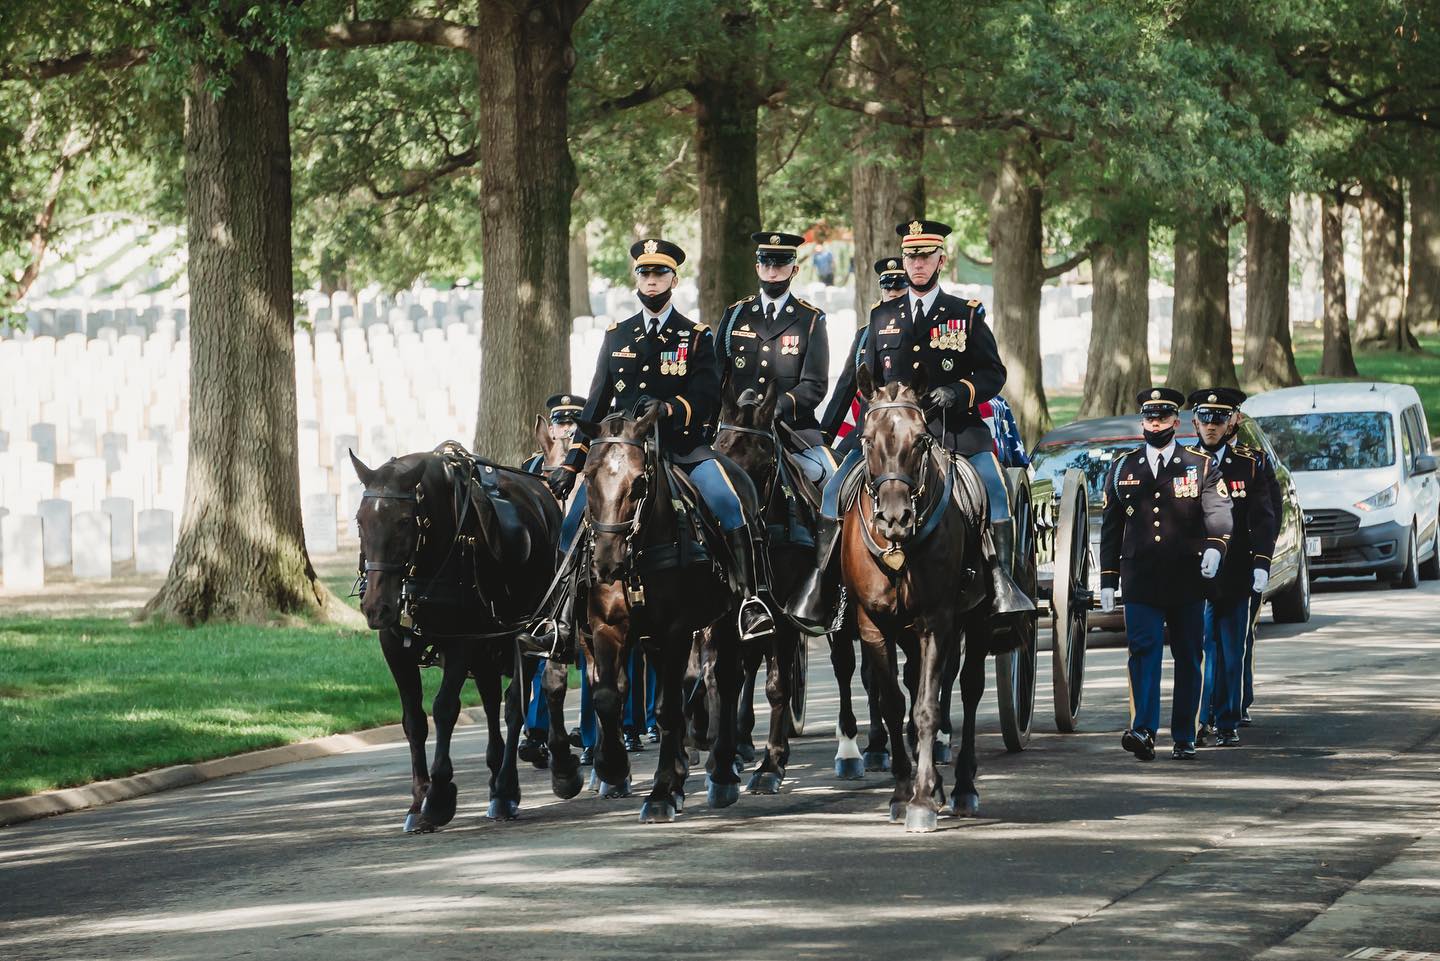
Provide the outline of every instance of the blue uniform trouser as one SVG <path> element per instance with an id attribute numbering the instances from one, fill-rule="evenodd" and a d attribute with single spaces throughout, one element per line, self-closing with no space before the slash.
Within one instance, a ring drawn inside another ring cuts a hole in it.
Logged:
<path id="1" fill-rule="evenodd" d="M 579 723 L 581 735 L 581 746 L 585 748 L 594 748 L 598 743 L 598 726 L 593 704 L 586 660 L 582 649 L 577 651 L 577 663 L 580 675 L 580 714 Z"/>
<path id="2" fill-rule="evenodd" d="M 833 452 L 827 447 L 818 444 L 794 455 L 805 477 L 823 489 L 836 472 L 838 465 Z"/>
<path id="3" fill-rule="evenodd" d="M 543 680 L 548 660 L 542 657 L 538 662 L 538 666 L 532 682 L 531 698 L 526 716 L 525 725 L 528 731 L 544 731 L 549 729 L 549 717 L 548 706 L 543 693 Z"/>
<path id="4" fill-rule="evenodd" d="M 998 460 L 992 451 L 984 451 L 967 457 L 979 474 L 987 490 L 991 523 L 1009 519 L 1008 495 Z M 857 447 L 852 449 L 829 478 L 825 486 L 822 499 L 822 515 L 833 520 L 838 519 L 840 491 L 846 477 L 855 466 L 859 464 L 862 456 L 861 450 Z"/>
<path id="5" fill-rule="evenodd" d="M 627 667 L 628 679 L 628 689 L 622 721 L 623 728 L 628 732 L 638 734 L 655 726 L 654 708 L 657 679 L 656 671 L 650 666 L 641 646 L 637 644 L 632 647 Z"/>
<path id="6" fill-rule="evenodd" d="M 680 465 L 687 473 L 700 495 L 719 523 L 723 531 L 727 532 L 744 527 L 746 522 L 744 511 L 733 481 L 718 460 L 705 460 L 693 465 Z M 562 550 L 568 550 L 580 526 L 588 499 L 587 488 L 582 479 L 578 479 L 574 494 L 562 525 L 561 536 Z"/>
<path id="7" fill-rule="evenodd" d="M 1263 601 L 1261 594 L 1252 592 L 1250 596 L 1249 613 L 1246 634 L 1244 664 L 1243 693 L 1241 711 L 1248 711 L 1253 702 L 1253 669 L 1255 634 L 1255 628 Z"/>
<path id="8" fill-rule="evenodd" d="M 1239 724 L 1243 691 L 1245 641 L 1249 625 L 1250 602 L 1248 597 L 1220 603 L 1207 602 L 1205 610 L 1204 665 L 1204 687 L 1201 700 L 1201 720 L 1225 731 L 1234 731 Z"/>
<path id="9" fill-rule="evenodd" d="M 1162 607 L 1131 601 L 1125 602 L 1124 611 L 1129 647 L 1128 664 L 1132 729 L 1156 735 L 1159 725 L 1164 629 L 1168 624 L 1175 677 L 1172 701 L 1171 732 L 1176 743 L 1194 741 L 1202 686 L 1202 654 L 1204 631 L 1204 600 L 1199 600 Z"/>

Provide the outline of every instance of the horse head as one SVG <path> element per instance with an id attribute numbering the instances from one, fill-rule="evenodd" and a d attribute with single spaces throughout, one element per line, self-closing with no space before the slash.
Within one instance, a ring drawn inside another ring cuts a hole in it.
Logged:
<path id="1" fill-rule="evenodd" d="M 379 468 L 370 469 L 351 450 L 350 457 L 357 476 L 365 488 L 356 519 L 365 565 L 365 587 L 361 608 L 371 629 L 383 630 L 395 627 L 401 612 L 400 597 L 402 582 L 415 558 L 419 547 L 420 483 L 427 467 L 422 455 L 408 455 L 404 458 L 390 460 Z"/>
<path id="2" fill-rule="evenodd" d="M 534 424 L 534 436 L 537 450 L 541 453 L 541 466 L 546 471 L 556 468 L 563 462 L 571 442 L 565 438 L 556 436 L 552 433 L 550 421 L 537 413 Z"/>
<path id="3" fill-rule="evenodd" d="M 656 493 L 649 486 L 660 483 L 650 470 L 651 452 L 648 441 L 659 414 L 659 409 L 637 419 L 623 413 L 611 414 L 593 431 L 590 424 L 582 424 L 581 429 L 592 438 L 584 472 L 588 492 L 586 508 L 593 540 L 593 558 L 596 572 L 602 582 L 614 581 L 622 576 L 630 561 L 630 542 L 639 529 L 643 509 L 647 499 Z"/>
<path id="4" fill-rule="evenodd" d="M 723 397 L 718 429 L 713 447 L 718 452 L 730 458 L 750 476 L 759 490 L 765 490 L 770 474 L 774 471 L 777 452 L 777 441 L 773 427 L 779 392 L 777 383 L 773 379 L 762 394 L 753 388 L 748 388 L 736 395 L 728 385 Z"/>
<path id="5" fill-rule="evenodd" d="M 917 368 L 909 383 L 893 382 L 877 388 L 868 366 L 862 365 L 857 371 L 857 383 L 864 405 L 864 459 L 875 530 L 892 543 L 903 543 L 915 534 L 919 520 L 920 504 L 930 463 L 933 439 L 927 428 L 926 417 L 920 402 L 928 387 L 924 367 Z"/>

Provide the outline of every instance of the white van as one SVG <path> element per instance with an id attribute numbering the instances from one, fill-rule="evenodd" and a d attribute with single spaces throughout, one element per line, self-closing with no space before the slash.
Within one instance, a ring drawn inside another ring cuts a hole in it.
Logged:
<path id="1" fill-rule="evenodd" d="M 1343 576 L 1373 574 L 1400 587 L 1415 588 L 1419 579 L 1440 579 L 1440 487 L 1425 414 L 1416 390 L 1407 384 L 1348 382 L 1288 388 L 1261 394 L 1247 400 L 1242 408 L 1260 424 L 1275 450 L 1291 471 L 1304 515 L 1307 554 L 1313 576 Z"/>

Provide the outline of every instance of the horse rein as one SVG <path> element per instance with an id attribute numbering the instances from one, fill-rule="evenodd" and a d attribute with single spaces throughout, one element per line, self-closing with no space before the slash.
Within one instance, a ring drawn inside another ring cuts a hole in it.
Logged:
<path id="1" fill-rule="evenodd" d="M 954 477 L 954 465 L 947 461 L 942 492 L 928 512 L 922 511 L 920 502 L 925 495 L 927 474 L 935 453 L 934 438 L 927 430 L 923 436 L 925 441 L 918 482 L 907 473 L 888 472 L 877 477 L 870 476 L 868 437 L 862 436 L 863 461 L 867 480 L 866 489 L 871 501 L 871 522 L 879 516 L 878 492 L 881 485 L 889 480 L 900 483 L 908 489 L 913 512 L 917 520 L 916 532 L 905 542 L 905 547 L 917 546 L 930 536 L 938 526 L 951 496 Z M 904 549 L 901 544 L 893 542 L 886 546 L 880 545 L 877 533 L 872 530 L 871 524 L 861 519 L 860 526 L 863 540 L 872 555 L 885 562 L 880 567 L 892 576 L 897 576 L 904 561 Z M 914 411 L 924 418 L 924 410 L 918 403 L 906 401 L 893 401 L 872 405 L 865 411 L 865 418 L 875 411 L 890 409 L 902 409 Z M 898 562 L 892 565 L 889 558 L 898 556 Z"/>

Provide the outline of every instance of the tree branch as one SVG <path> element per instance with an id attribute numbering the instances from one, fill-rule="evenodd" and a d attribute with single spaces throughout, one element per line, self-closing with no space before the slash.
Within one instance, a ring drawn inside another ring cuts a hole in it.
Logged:
<path id="1" fill-rule="evenodd" d="M 150 48 L 121 47 L 114 50 L 97 52 L 89 51 L 62 57 L 0 67 L 0 81 L 25 78 L 45 80 L 76 74 L 91 68 L 104 71 L 126 69 L 144 63 L 155 52 Z"/>
<path id="2" fill-rule="evenodd" d="M 658 100 L 671 93 L 684 88 L 684 80 L 679 78 L 673 78 L 662 82 L 652 79 L 629 93 L 601 101 L 587 113 L 587 121 L 602 120 L 614 114 Z"/>
<path id="3" fill-rule="evenodd" d="M 351 20 L 306 32 L 300 40 L 304 45 L 313 49 L 351 49 L 405 42 L 458 50 L 473 50 L 480 41 L 482 32 L 476 27 L 440 18 L 396 18 L 381 20 Z"/>
<path id="4" fill-rule="evenodd" d="M 1094 251 L 1088 246 L 1062 262 L 1043 269 L 1042 276 L 1046 279 L 1058 278 L 1088 260 Z"/>
<path id="5" fill-rule="evenodd" d="M 368 182 L 369 190 L 377 201 L 388 201 L 410 197 L 425 190 L 434 183 L 462 170 L 476 166 L 480 160 L 478 147 L 473 146 L 460 153 L 449 156 L 441 163 L 435 167 L 427 170 L 406 170 L 400 176 L 401 186 L 391 190 L 382 190 L 372 181 Z"/>
<path id="6" fill-rule="evenodd" d="M 834 93 L 826 94 L 827 101 L 834 107 L 858 113 L 891 125 L 913 129 L 996 130 L 1023 129 L 1040 138 L 1070 142 L 1074 140 L 1074 130 L 1056 130 L 1036 124 L 1021 111 L 1004 111 L 997 113 L 980 113 L 970 116 L 945 114 L 916 117 L 906 112 L 894 109 L 877 100 L 864 100 Z"/>
<path id="7" fill-rule="evenodd" d="M 994 266 L 993 260 L 984 260 L 971 255 L 962 248 L 958 250 L 959 256 L 978 267 L 989 268 Z"/>

